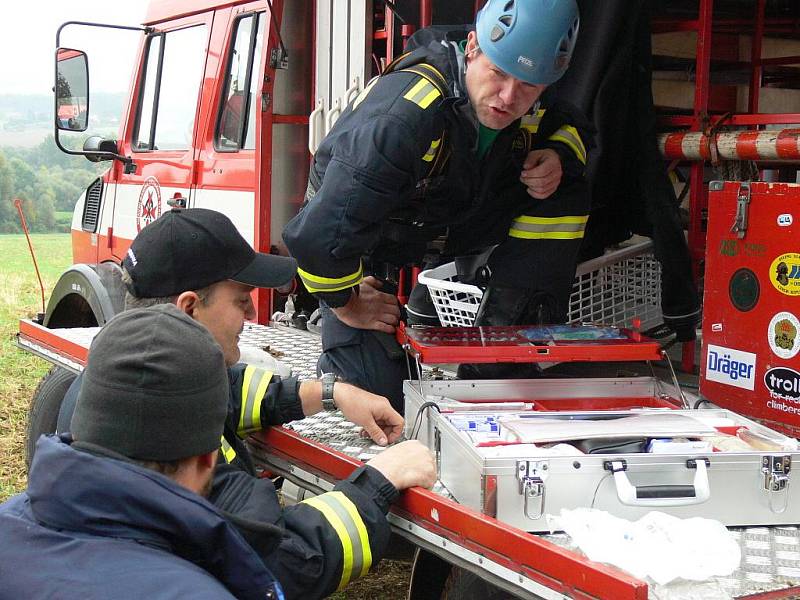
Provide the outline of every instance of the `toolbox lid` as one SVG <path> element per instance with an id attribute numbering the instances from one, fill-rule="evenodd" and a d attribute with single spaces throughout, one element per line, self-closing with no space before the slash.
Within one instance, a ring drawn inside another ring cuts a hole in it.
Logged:
<path id="1" fill-rule="evenodd" d="M 618 361 L 645 361 L 662 359 L 662 351 L 659 343 L 631 329 L 593 325 L 505 326 L 477 327 L 408 327 L 401 323 L 396 332 L 397 340 L 406 351 L 428 364 L 455 363 L 539 362 Z"/>

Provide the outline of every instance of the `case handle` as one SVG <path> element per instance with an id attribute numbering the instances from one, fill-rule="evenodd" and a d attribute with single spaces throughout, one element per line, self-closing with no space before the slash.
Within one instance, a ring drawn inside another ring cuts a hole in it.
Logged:
<path id="1" fill-rule="evenodd" d="M 687 467 L 696 469 L 693 485 L 671 485 L 635 486 L 631 484 L 625 472 L 627 468 L 625 461 L 608 461 L 604 464 L 605 468 L 613 473 L 618 499 L 622 504 L 630 506 L 659 507 L 696 505 L 706 502 L 710 497 L 710 491 L 707 470 L 709 460 L 703 458 L 695 460 L 687 460 Z"/>

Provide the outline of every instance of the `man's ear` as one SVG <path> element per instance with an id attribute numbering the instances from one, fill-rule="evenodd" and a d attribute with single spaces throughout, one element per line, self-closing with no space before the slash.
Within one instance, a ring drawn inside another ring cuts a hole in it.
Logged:
<path id="1" fill-rule="evenodd" d="M 207 469 L 213 469 L 216 464 L 219 452 L 218 450 L 214 450 L 210 452 L 199 456 L 198 457 L 198 461 L 200 466 Z"/>
<path id="2" fill-rule="evenodd" d="M 468 32 L 467 41 L 464 51 L 467 62 L 471 59 L 476 49 L 478 48 L 477 35 L 475 31 Z"/>
<path id="3" fill-rule="evenodd" d="M 200 302 L 200 299 L 196 292 L 192 291 L 187 291 L 179 294 L 175 301 L 175 305 L 182 311 L 191 317 Z"/>

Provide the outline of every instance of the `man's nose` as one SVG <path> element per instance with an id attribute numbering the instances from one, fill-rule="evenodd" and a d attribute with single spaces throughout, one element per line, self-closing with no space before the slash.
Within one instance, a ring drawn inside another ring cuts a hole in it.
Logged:
<path id="1" fill-rule="evenodd" d="M 509 76 L 503 83 L 499 93 L 501 100 L 507 105 L 513 105 L 521 88 L 522 83 L 518 80 Z"/>
<path id="2" fill-rule="evenodd" d="M 250 320 L 255 319 L 256 315 L 255 307 L 251 296 L 250 296 L 247 303 L 245 307 L 245 319 Z"/>

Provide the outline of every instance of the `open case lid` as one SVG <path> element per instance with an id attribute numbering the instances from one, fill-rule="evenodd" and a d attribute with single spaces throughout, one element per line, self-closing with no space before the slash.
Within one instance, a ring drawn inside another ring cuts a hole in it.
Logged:
<path id="1" fill-rule="evenodd" d="M 646 361 L 662 359 L 662 350 L 659 343 L 631 329 L 593 325 L 505 326 L 479 327 L 406 327 L 402 322 L 396 332 L 397 340 L 405 350 L 425 364 L 457 363 L 613 361 Z"/>

